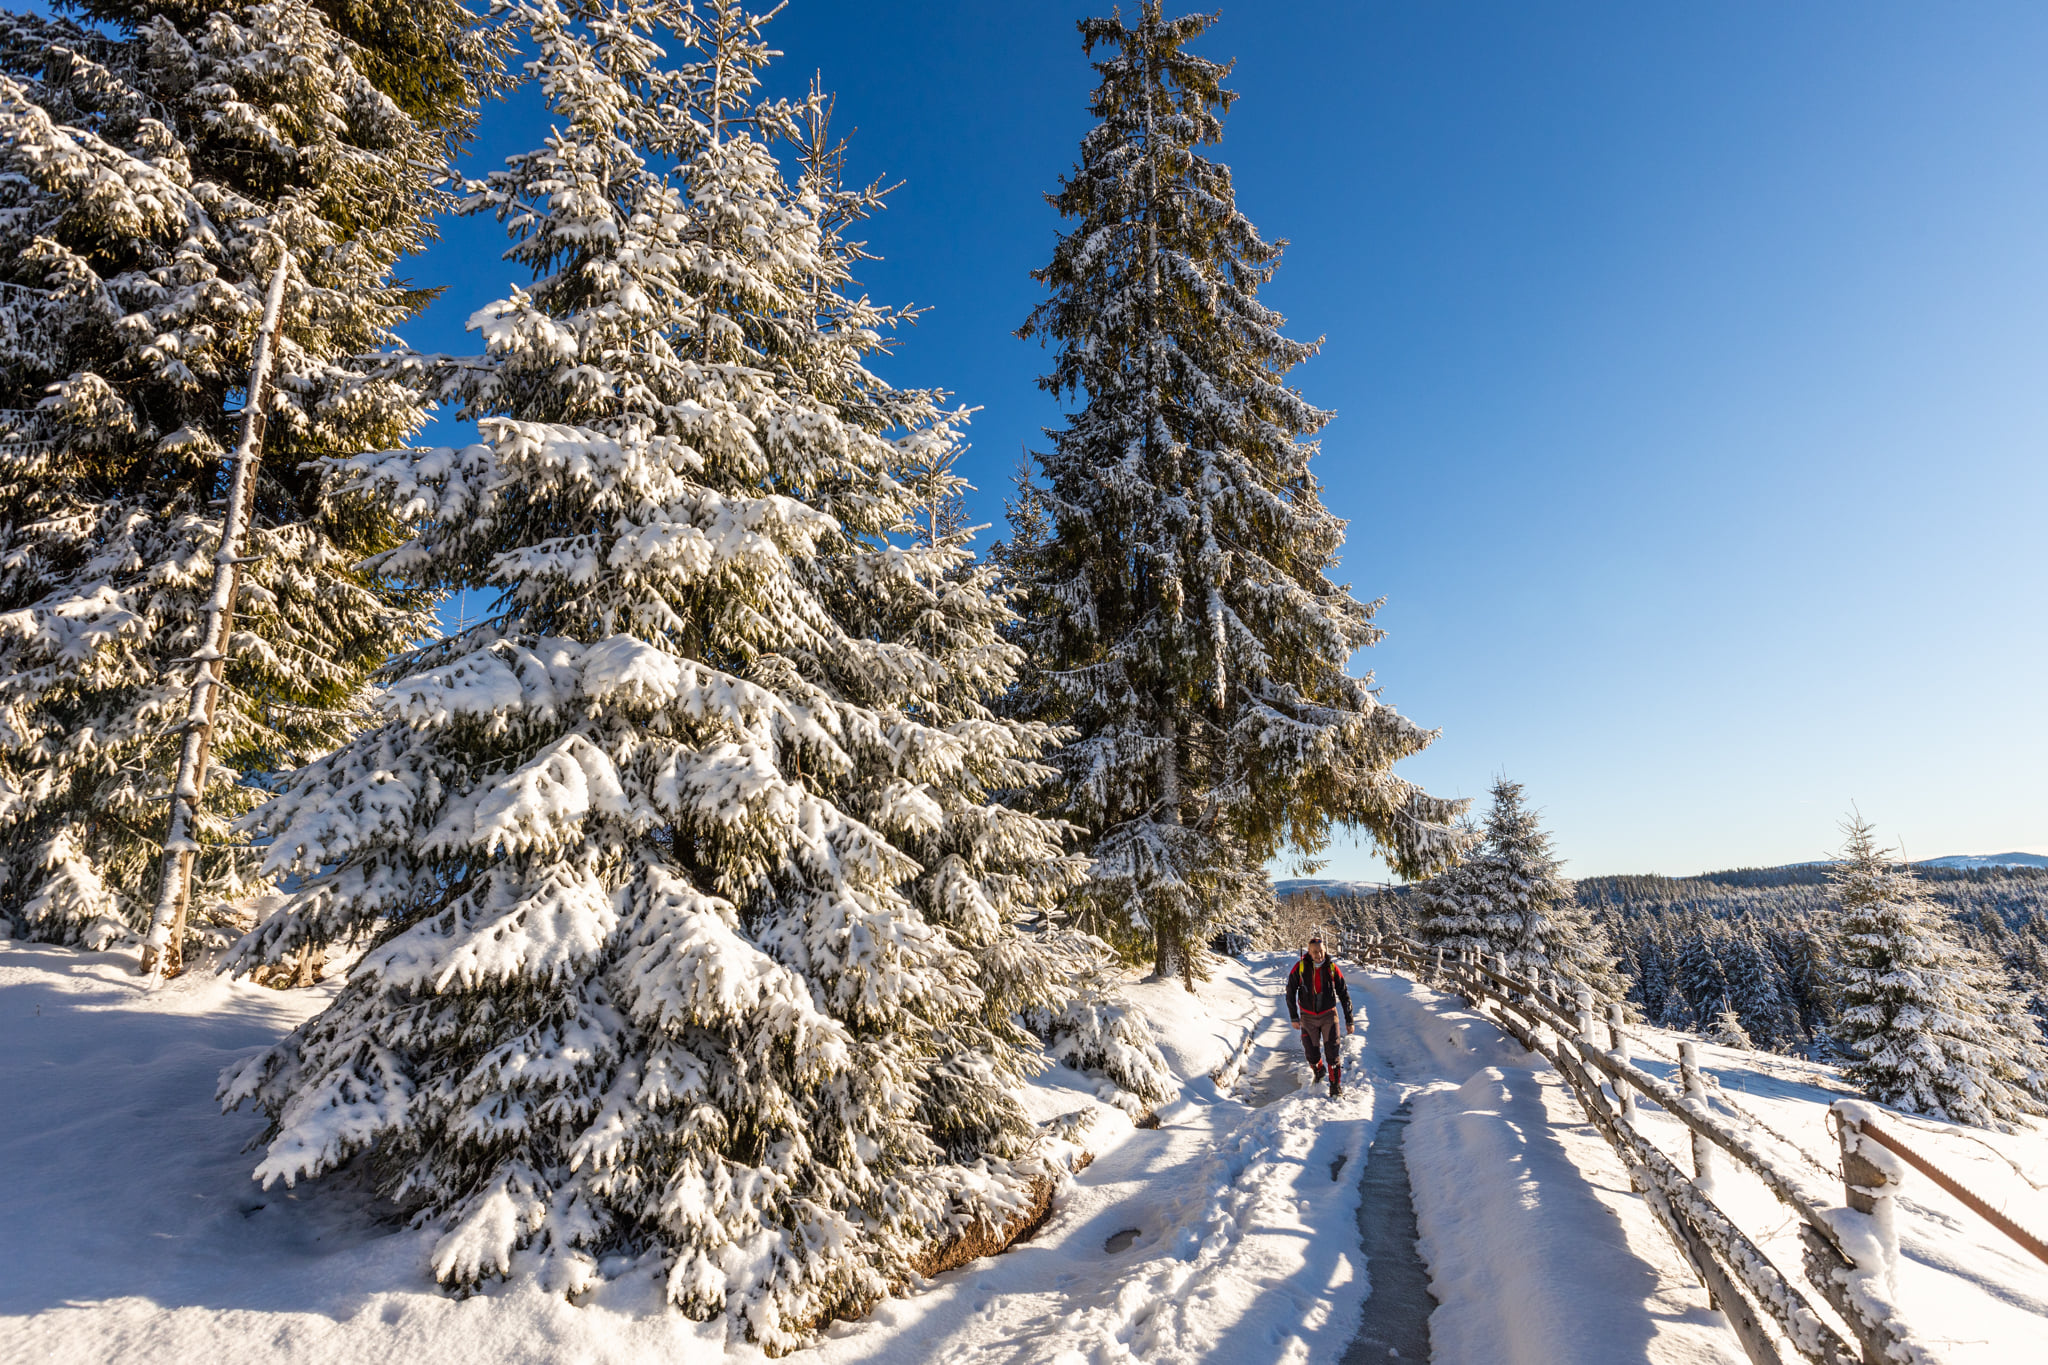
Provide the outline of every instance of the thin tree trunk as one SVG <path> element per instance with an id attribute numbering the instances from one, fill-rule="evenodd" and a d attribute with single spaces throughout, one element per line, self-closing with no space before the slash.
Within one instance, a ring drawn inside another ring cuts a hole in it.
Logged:
<path id="1" fill-rule="evenodd" d="M 257 474 L 265 428 L 264 408 L 289 259 L 281 241 L 279 260 L 269 286 L 247 382 L 242 436 L 237 446 L 211 594 L 205 605 L 205 626 L 184 728 L 185 740 L 172 793 L 163 848 L 159 896 L 143 946 L 141 969 L 149 977 L 175 976 L 182 968 L 182 945 L 189 909 L 193 866 L 197 853 L 196 822 L 212 745 L 219 690 L 225 685 L 226 660 L 241 572 L 243 543 L 254 511 Z"/>
<path id="2" fill-rule="evenodd" d="M 1159 15 L 1157 4 L 1147 3 L 1143 8 L 1142 35 L 1143 84 L 1141 110 L 1145 179 L 1141 244 L 1144 277 L 1142 443 L 1147 470 L 1153 469 L 1154 435 L 1158 417 L 1155 339 L 1159 323 L 1157 222 L 1159 194 L 1154 103 L 1158 87 Z M 1193 992 L 1193 963 L 1185 941 L 1188 926 L 1182 913 L 1155 917 L 1156 953 L 1155 970 L 1160 979 L 1166 979 L 1177 958 L 1183 985 Z M 1181 826 L 1180 728 L 1169 707 L 1168 739 L 1161 778 L 1161 799 L 1165 821 L 1172 826 Z M 1175 495 L 1180 492 L 1177 466 L 1165 483 Z"/>

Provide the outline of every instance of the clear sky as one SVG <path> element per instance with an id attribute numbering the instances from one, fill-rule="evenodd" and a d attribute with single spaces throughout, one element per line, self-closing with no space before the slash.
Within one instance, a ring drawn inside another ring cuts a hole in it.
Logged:
<path id="1" fill-rule="evenodd" d="M 1325 350 L 1295 375 L 1308 398 L 1335 411 L 1318 466 L 1329 506 L 1351 522 L 1343 572 L 1391 634 L 1359 659 L 1395 706 L 1443 735 L 1401 771 L 1438 793 L 1482 798 L 1496 773 L 1523 781 L 1574 873 L 1691 871 L 1822 857 L 1852 802 L 1913 857 L 2048 847 L 2048 78 L 2048 7 L 2035 3 L 1388 3 L 1239 3 L 1200 48 L 1237 61 L 1238 102 L 1217 155 L 1235 168 L 1241 208 L 1290 250 L 1266 298 Z M 1074 159 L 1092 83 L 1072 22 L 1092 5 L 793 1 L 769 31 L 786 56 L 773 75 L 791 94 L 818 68 L 853 135 L 853 171 L 905 181 L 868 236 L 882 256 L 862 281 L 878 299 L 933 308 L 882 370 L 900 383 L 944 386 L 980 409 L 967 462 L 980 520 L 998 522 L 1017 455 L 1057 413 L 1033 384 L 1046 355 L 1011 335 L 1039 296 L 1027 272 L 1046 261 L 1058 220 L 1042 198 Z M 518 277 L 490 221 L 456 223 L 412 276 L 450 289 L 407 339 L 433 349 L 470 349 L 461 321 Z M 533 143 L 543 129 L 530 92 L 491 112 L 476 164 Z M 1369 850 L 1339 844 L 1326 875 L 1382 876 Z"/>

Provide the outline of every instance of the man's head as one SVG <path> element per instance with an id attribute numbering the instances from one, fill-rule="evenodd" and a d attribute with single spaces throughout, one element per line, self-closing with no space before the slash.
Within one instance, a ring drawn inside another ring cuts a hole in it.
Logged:
<path id="1" fill-rule="evenodd" d="M 1319 934 L 1311 936 L 1308 941 L 1308 955 L 1312 960 L 1320 962 L 1325 955 L 1324 950 L 1323 937 Z"/>

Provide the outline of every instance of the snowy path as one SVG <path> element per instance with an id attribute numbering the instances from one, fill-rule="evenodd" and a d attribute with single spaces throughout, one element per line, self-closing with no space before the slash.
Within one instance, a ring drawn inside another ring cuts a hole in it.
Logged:
<path id="1" fill-rule="evenodd" d="M 1429 1322 L 1435 1365 L 1546 1365 L 1568 1361 L 1743 1362 L 1739 1346 L 1626 1179 L 1626 1175 L 1553 1071 L 1459 1001 L 1391 974 L 1358 968 L 1350 975 L 1354 997 L 1367 1014 L 1367 1063 L 1381 1088 L 1413 1111 L 1403 1149 L 1432 1292 L 1440 1303 Z"/>
<path id="2" fill-rule="evenodd" d="M 1371 1284 L 1358 1334 L 1344 1353 L 1342 1365 L 1377 1365 L 1388 1360 L 1429 1361 L 1430 1319 L 1437 1305 L 1428 1283 L 1428 1270 L 1419 1253 L 1419 1235 L 1403 1148 L 1411 1112 L 1404 1105 L 1380 1123 L 1362 1174 L 1358 1229 Z"/>
<path id="3" fill-rule="evenodd" d="M 1368 1154 L 1389 1117 L 1406 1104 L 1405 1164 L 1433 1308 L 1425 1322 L 1435 1365 L 1741 1361 L 1730 1335 L 1557 1077 L 1458 1001 L 1394 976 L 1354 967 L 1351 984 L 1366 1026 L 1349 1041 L 1345 1098 L 1301 1090 L 1278 997 L 1287 956 L 1224 964 L 1199 1000 L 1167 982 L 1133 987 L 1188 1087 L 1155 1131 L 1106 1118 L 1097 1153 L 1032 1242 L 951 1273 L 831 1332 L 797 1361 L 844 1365 L 1349 1362 L 1386 1359 L 1354 1347 L 1373 1274 L 1360 1239 L 1361 1174 L 1373 1175 Z M 218 1116 L 210 1099 L 217 1070 L 318 1007 L 332 988 L 282 994 L 195 974 L 148 994 L 121 957 L 0 943 L 0 1365 L 145 1360 L 155 1365 L 351 1365 L 422 1358 L 443 1365 L 621 1365 L 721 1357 L 715 1331 L 663 1310 L 654 1270 L 626 1267 L 579 1306 L 520 1281 L 457 1300 L 432 1286 L 423 1234 L 372 1221 L 358 1191 L 339 1181 L 263 1195 L 248 1179 L 255 1118 Z M 1984 1235 L 1924 1182 L 1904 1196 L 1905 1304 L 1952 1365 L 1997 1365 L 2029 1357 L 2048 1309 L 2048 1277 Z M 1828 1069 L 1787 1059 L 1701 1048 L 1729 1088 L 1716 1107 L 1741 1104 L 1810 1155 L 1811 1178 L 1826 1188 Z M 1915 1142 L 2026 1220 L 2042 1196 L 2023 1172 L 2048 1169 L 2048 1126 L 2006 1139 L 1911 1124 Z M 1048 1115 L 1092 1103 L 1092 1082 L 1067 1071 L 1037 1090 Z M 1729 1179 L 1719 1193 L 1781 1253 L 1770 1207 Z M 1255 1030 L 1242 1083 L 1222 1091 L 1204 1076 L 1250 1029 Z M 1379 1269 L 1418 1310 L 1417 1283 L 1389 1256 Z M 1683 1137 L 1665 1116 L 1646 1110 L 1645 1129 L 1675 1149 Z M 760 1360 L 743 1346 L 723 1358 Z"/>
<path id="4" fill-rule="evenodd" d="M 1240 1097 L 1198 1076 L 1153 1130 L 1135 1130 L 1080 1175 L 1047 1224 L 1031 1242 L 944 1276 L 921 1294 L 884 1304 L 868 1322 L 840 1325 L 809 1357 L 832 1365 L 937 1359 L 1007 1365 L 1170 1365 L 1199 1361 L 1337 1361 L 1355 1332 L 1365 1288 L 1355 1224 L 1359 1171 L 1378 1120 L 1391 1107 L 1370 1083 L 1349 1086 L 1342 1100 L 1297 1088 L 1287 1052 L 1295 1046 L 1278 1001 L 1289 959 L 1278 955 L 1252 964 L 1263 1012 Z M 1113 1253 L 1110 1239 L 1131 1229 L 1138 1235 Z M 1348 1043 L 1355 1071 L 1362 1039 Z"/>
<path id="5" fill-rule="evenodd" d="M 1426 1317 L 1431 1359 L 1438 1365 L 1645 1361 L 1742 1365 L 1740 1349 L 1554 1074 L 1458 1001 L 1392 976 L 1354 968 L 1351 985 L 1366 1026 L 1347 1042 L 1346 1095 L 1338 1101 L 1298 1086 L 1294 1037 L 1277 1005 L 1288 957 L 1254 958 L 1251 977 L 1272 1003 L 1235 1096 L 1196 1080 L 1157 1131 L 1137 1131 L 1086 1170 L 1033 1242 L 941 1277 L 923 1293 L 884 1305 L 870 1322 L 843 1325 L 812 1355 L 829 1365 L 935 1358 L 1005 1365 L 1117 1365 L 1206 1361 L 1347 1362 L 1390 1358 L 1357 1340 L 1372 1279 L 1356 1222 L 1368 1151 L 1383 1122 L 1405 1103 L 1411 1110 L 1403 1147 L 1435 1311 Z"/>

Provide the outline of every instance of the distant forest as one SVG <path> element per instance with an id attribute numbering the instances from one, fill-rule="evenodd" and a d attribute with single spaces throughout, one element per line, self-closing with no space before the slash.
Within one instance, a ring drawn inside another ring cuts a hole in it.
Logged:
<path id="1" fill-rule="evenodd" d="M 1659 1026 L 1710 1032 L 1725 1002 L 1740 1017 L 1747 1043 L 1774 1051 L 1822 1058 L 1829 1054 L 1827 1024 L 1833 1005 L 1832 944 L 1836 906 L 1825 863 L 1714 872 L 1686 879 L 1643 874 L 1594 877 L 1577 881 L 1577 898 L 1607 930 L 1629 988 L 1628 1002 L 1637 1016 Z M 1948 914 L 1959 941 L 2004 967 L 2048 1033 L 2048 868 L 1915 868 L 1928 897 Z M 1411 932 L 1405 886 L 1375 894 L 1326 896 L 1331 920 L 1365 933 Z"/>

